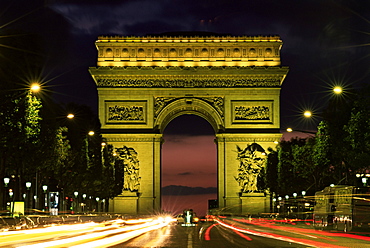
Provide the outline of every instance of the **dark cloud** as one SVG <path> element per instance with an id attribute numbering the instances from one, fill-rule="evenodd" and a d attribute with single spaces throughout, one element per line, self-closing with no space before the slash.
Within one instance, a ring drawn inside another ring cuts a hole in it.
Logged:
<path id="1" fill-rule="evenodd" d="M 183 176 L 194 175 L 194 173 L 190 172 L 184 172 L 182 173 L 178 173 L 179 176 Z"/>

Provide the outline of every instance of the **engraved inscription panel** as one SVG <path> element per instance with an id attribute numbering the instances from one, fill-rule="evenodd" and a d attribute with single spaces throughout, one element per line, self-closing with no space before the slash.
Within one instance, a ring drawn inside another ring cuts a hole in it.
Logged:
<path id="1" fill-rule="evenodd" d="M 232 107 L 232 122 L 236 124 L 243 123 L 273 123 L 273 101 L 233 101 L 231 105 Z"/>
<path id="2" fill-rule="evenodd" d="M 106 124 L 112 124 L 123 123 L 128 124 L 133 123 L 131 124 L 141 123 L 145 124 L 146 122 L 147 105 L 146 101 L 116 101 L 114 102 L 106 102 Z"/>

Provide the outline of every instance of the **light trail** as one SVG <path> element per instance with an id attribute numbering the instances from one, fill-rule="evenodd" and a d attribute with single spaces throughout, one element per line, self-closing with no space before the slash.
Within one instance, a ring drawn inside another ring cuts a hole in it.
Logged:
<path id="1" fill-rule="evenodd" d="M 269 233 L 256 231 L 248 229 L 245 229 L 231 225 L 217 219 L 215 220 L 222 226 L 229 229 L 240 232 L 262 237 L 274 239 L 283 241 L 288 242 L 304 245 L 308 245 L 312 247 L 316 247 L 321 248 L 319 247 L 336 248 L 344 248 L 344 246 L 333 245 L 331 244 L 316 241 L 308 240 L 300 238 L 296 238 L 285 236 Z"/>
<path id="2" fill-rule="evenodd" d="M 141 219 L 136 223 L 143 223 L 139 224 L 127 226 L 121 226 L 120 224 L 126 222 L 121 220 L 116 222 L 106 222 L 99 224 L 104 226 L 97 226 L 91 225 L 91 229 L 88 230 L 89 234 L 85 234 L 77 236 L 74 235 L 82 233 L 70 233 L 68 237 L 62 239 L 44 242 L 40 242 L 29 245 L 25 245 L 17 246 L 19 248 L 35 248 L 58 247 L 60 246 L 65 247 L 105 247 L 109 244 L 113 244 L 120 243 L 147 232 L 167 226 L 174 219 L 166 220 L 162 218 L 154 219 Z M 22 242 L 28 242 L 33 240 L 26 239 L 22 239 Z M 18 239 L 17 243 L 21 243 L 20 242 L 21 235 Z M 64 237 L 67 234 L 63 233 Z M 41 237 L 38 237 L 39 242 Z M 111 225 L 106 226 L 107 223 Z M 129 223 L 136 222 L 133 221 Z M 65 230 L 67 228 L 62 228 Z M 107 238 L 105 237 L 110 236 Z"/>
<path id="3" fill-rule="evenodd" d="M 166 226 L 170 223 L 166 222 L 153 221 L 154 225 L 142 229 L 131 231 L 131 232 L 118 235 L 100 240 L 97 240 L 92 242 L 81 244 L 83 245 L 72 246 L 69 248 L 84 248 L 88 247 L 93 248 L 103 248 L 109 246 L 115 245 L 121 243 L 138 236 L 147 232 L 155 230 Z"/>
<path id="4" fill-rule="evenodd" d="M 39 228 L 28 230 L 16 231 L 12 231 L 0 233 L 0 246 L 3 246 L 15 244 L 19 244 L 21 240 L 25 240 L 28 242 L 40 240 L 40 238 L 47 239 L 58 237 L 61 235 L 67 235 L 71 234 L 75 235 L 81 233 L 97 231 L 113 227 L 112 226 L 108 227 L 101 223 L 96 223 L 90 222 L 92 223 L 78 224 L 68 225 L 45 227 L 47 228 Z"/>

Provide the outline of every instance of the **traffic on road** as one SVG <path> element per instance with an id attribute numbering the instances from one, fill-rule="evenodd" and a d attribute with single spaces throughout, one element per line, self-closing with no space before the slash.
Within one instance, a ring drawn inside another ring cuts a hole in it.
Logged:
<path id="1" fill-rule="evenodd" d="M 263 218 L 258 217 L 226 215 L 210 215 L 203 217 L 195 217 L 191 211 L 185 210 L 182 214 L 188 214 L 183 222 L 179 221 L 179 214 L 176 218 L 164 215 L 139 218 L 118 217 L 101 221 L 88 220 L 84 222 L 79 222 L 66 224 L 58 223 L 45 225 L 33 228 L 13 230 L 2 229 L 0 236 L 0 247 L 34 248 L 51 247 L 72 247 L 76 248 L 89 247 L 175 247 L 198 248 L 237 247 L 326 247 L 332 248 L 353 247 L 370 247 L 370 231 L 354 232 L 346 232 L 334 230 L 316 230 L 312 225 L 312 220 L 304 220 L 269 217 Z M 187 218 L 191 225 L 186 225 Z"/>

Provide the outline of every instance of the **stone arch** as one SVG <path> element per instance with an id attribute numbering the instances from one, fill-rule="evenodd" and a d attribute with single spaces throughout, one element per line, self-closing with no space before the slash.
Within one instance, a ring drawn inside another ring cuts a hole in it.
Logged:
<path id="1" fill-rule="evenodd" d="M 138 50 L 137 56 L 138 54 L 138 57 L 145 57 L 145 53 L 144 49 L 140 48 Z"/>
<path id="2" fill-rule="evenodd" d="M 111 48 L 107 48 L 105 52 L 106 57 L 113 57 L 113 50 Z"/>
<path id="3" fill-rule="evenodd" d="M 129 57 L 129 52 L 127 48 L 123 48 L 122 51 L 122 57 Z"/>
<path id="4" fill-rule="evenodd" d="M 160 49 L 156 48 L 154 49 L 154 53 L 153 53 L 155 57 L 160 57 L 161 55 Z"/>
<path id="5" fill-rule="evenodd" d="M 185 50 L 185 56 L 192 56 L 192 49 L 188 48 Z"/>
<path id="6" fill-rule="evenodd" d="M 176 49 L 172 48 L 171 48 L 169 52 L 169 56 L 172 57 L 176 57 L 177 56 L 177 52 Z"/>
<path id="7" fill-rule="evenodd" d="M 217 50 L 217 55 L 220 57 L 224 56 L 224 49 L 220 48 Z"/>
<path id="8" fill-rule="evenodd" d="M 217 133 L 224 128 L 224 121 L 222 117 L 215 108 L 205 101 L 200 99 L 194 98 L 182 98 L 171 103 L 166 106 L 162 110 L 158 115 L 155 121 L 155 126 L 162 134 L 166 126 L 174 119 L 179 116 L 186 114 L 193 114 L 199 116 L 203 118 L 210 123 L 216 134 Z"/>
<path id="9" fill-rule="evenodd" d="M 208 56 L 208 50 L 205 48 L 204 47 L 201 51 L 201 56 L 205 57 Z"/>

